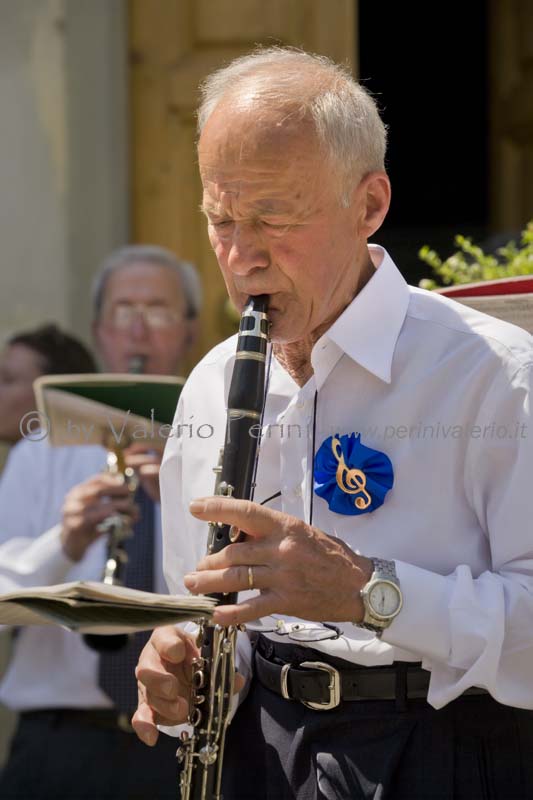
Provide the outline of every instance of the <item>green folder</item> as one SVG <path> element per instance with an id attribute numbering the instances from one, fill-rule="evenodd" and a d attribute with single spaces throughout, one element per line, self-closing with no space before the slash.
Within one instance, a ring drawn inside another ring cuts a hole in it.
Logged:
<path id="1" fill-rule="evenodd" d="M 172 424 L 179 396 L 185 380 L 179 377 L 151 375 L 134 375 L 127 374 L 44 375 L 35 380 L 34 386 L 41 427 L 40 438 L 47 438 L 53 446 L 92 444 L 108 446 L 110 442 L 122 446 L 139 441 L 158 447 L 163 446 L 168 438 L 173 435 Z"/>

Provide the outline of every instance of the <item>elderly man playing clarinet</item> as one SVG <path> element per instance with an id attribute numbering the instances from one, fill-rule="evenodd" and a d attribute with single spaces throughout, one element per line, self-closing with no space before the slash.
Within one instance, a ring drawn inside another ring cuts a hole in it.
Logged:
<path id="1" fill-rule="evenodd" d="M 223 799 L 427 800 L 520 799 L 533 798 L 533 490 L 533 447 L 528 434 L 533 373 L 533 340 L 526 332 L 433 294 L 408 286 L 387 252 L 368 241 L 382 225 L 390 203 L 390 184 L 384 168 L 386 133 L 373 100 L 340 66 L 303 52 L 272 48 L 243 57 L 206 79 L 199 116 L 199 162 L 209 236 L 232 301 L 242 310 L 248 296 L 267 295 L 272 348 L 253 501 L 213 496 L 213 470 L 224 435 L 227 392 L 234 361 L 235 340 L 217 345 L 194 370 L 179 401 L 176 424 L 193 414 L 214 427 L 212 438 L 175 437 L 167 443 L 161 474 L 166 573 L 172 591 L 240 593 L 237 604 L 219 604 L 213 620 L 222 626 L 245 624 L 248 630 L 239 632 L 235 712 L 225 745 Z M 133 725 L 146 744 L 154 744 L 161 726 L 187 722 L 192 663 L 198 652 L 194 631 L 162 627 L 145 647 L 137 671 L 141 696 Z M 246 539 L 206 556 L 207 521 L 218 520 L 246 533 Z"/>

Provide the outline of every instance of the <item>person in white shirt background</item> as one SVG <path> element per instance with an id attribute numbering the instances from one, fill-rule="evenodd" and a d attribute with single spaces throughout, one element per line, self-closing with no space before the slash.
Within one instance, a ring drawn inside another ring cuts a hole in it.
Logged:
<path id="1" fill-rule="evenodd" d="M 218 607 L 213 620 L 224 625 L 264 620 L 252 655 L 248 634 L 239 634 L 239 707 L 229 728 L 223 783 L 224 800 L 280 798 L 330 799 L 525 798 L 533 796 L 533 597 L 531 394 L 533 374 L 533 339 L 526 332 L 425 291 L 409 287 L 385 250 L 368 242 L 382 224 L 390 203 L 390 184 L 384 168 L 386 133 L 373 100 L 348 74 L 325 58 L 274 47 L 240 59 L 206 79 L 199 115 L 199 162 L 209 235 L 231 298 L 241 310 L 248 295 L 268 294 L 272 351 L 254 502 L 212 498 L 212 471 L 225 430 L 225 401 L 234 359 L 235 339 L 219 344 L 196 366 L 180 398 L 175 422 L 179 426 L 193 411 L 212 426 L 213 435 L 204 439 L 174 438 L 167 443 L 161 471 L 165 571 L 171 592 L 242 592 L 238 605 Z M 197 651 L 193 634 L 174 626 L 155 630 L 138 663 L 139 705 L 132 725 L 149 746 L 160 738 L 157 725 L 177 725 L 187 721 L 191 662 Z M 238 526 L 249 539 L 206 557 L 207 520 Z M 340 700 L 334 703 L 328 671 L 298 666 L 308 661 L 329 663 L 340 686 Z M 360 491 L 348 493 L 341 477 L 357 472 Z"/>
<path id="2" fill-rule="evenodd" d="M 0 776 L 0 797 L 26 800 L 147 797 L 144 777 L 147 767 L 167 776 L 168 791 L 160 797 L 174 797 L 177 768 L 171 741 L 146 761 L 145 749 L 133 734 L 129 720 L 137 693 L 133 670 L 143 639 L 139 634 L 118 654 L 101 654 L 87 646 L 82 637 L 59 628 L 30 626 L 16 631 L 11 662 L 0 686 L 0 701 L 21 714 L 7 763 Z M 0 482 L 0 584 L 7 590 L 25 585 L 41 585 L 81 579 L 102 580 L 107 545 L 98 524 L 117 510 L 138 525 L 142 514 L 119 479 L 103 472 L 107 453 L 99 446 L 50 447 L 45 438 L 30 436 L 13 447 Z M 105 371 L 127 372 L 132 359 L 142 359 L 145 373 L 177 375 L 195 338 L 201 301 L 200 281 L 194 267 L 163 248 L 147 245 L 134 245 L 118 249 L 107 258 L 94 282 L 94 344 Z M 167 592 L 161 569 L 161 533 L 158 477 L 160 457 L 149 441 L 138 441 L 126 451 L 126 463 L 136 469 L 143 491 L 146 524 L 130 541 L 150 536 L 146 558 L 149 586 L 154 591 Z M 125 578 L 136 569 L 134 551 L 130 553 Z M 132 662 L 128 680 L 124 672 L 124 657 Z"/>

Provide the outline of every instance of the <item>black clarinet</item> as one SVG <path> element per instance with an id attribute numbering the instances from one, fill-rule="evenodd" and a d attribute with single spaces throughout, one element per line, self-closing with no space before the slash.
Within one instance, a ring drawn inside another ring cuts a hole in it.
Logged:
<path id="1" fill-rule="evenodd" d="M 235 653 L 238 628 L 213 625 L 202 619 L 199 623 L 199 643 L 201 656 L 194 662 L 189 710 L 189 722 L 193 729 L 192 734 L 182 734 L 178 757 L 182 765 L 180 780 L 181 800 L 219 800 L 221 796 L 221 785 L 225 739 L 235 680 Z M 249 298 L 241 318 L 235 363 L 229 393 L 224 447 L 220 454 L 216 472 L 215 495 L 249 500 L 252 495 L 265 391 L 266 356 L 268 339 L 267 294 Z M 226 524 L 214 522 L 209 524 L 208 554 L 219 552 L 229 544 L 243 539 L 242 532 Z M 212 595 L 221 603 L 234 604 L 237 600 L 237 593 Z"/>

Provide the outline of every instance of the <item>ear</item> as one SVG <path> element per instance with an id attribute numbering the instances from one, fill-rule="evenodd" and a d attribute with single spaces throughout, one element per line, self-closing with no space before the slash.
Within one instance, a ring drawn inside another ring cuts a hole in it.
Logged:
<path id="1" fill-rule="evenodd" d="M 105 349 L 102 342 L 102 334 L 100 324 L 96 318 L 91 323 L 91 327 L 92 347 L 98 364 L 100 369 L 104 368 L 104 371 L 107 371 L 105 364 L 105 359 L 103 353 Z"/>
<path id="2" fill-rule="evenodd" d="M 91 333 L 93 345 L 98 350 L 99 338 L 99 324 L 97 319 L 93 319 L 91 323 Z"/>
<path id="3" fill-rule="evenodd" d="M 185 353 L 187 356 L 190 350 L 197 341 L 199 333 L 199 319 L 197 318 L 187 320 L 187 325 L 185 341 Z"/>
<path id="4" fill-rule="evenodd" d="M 366 239 L 370 238 L 381 226 L 390 206 L 391 194 L 390 180 L 384 171 L 370 172 L 360 182 L 354 191 L 355 195 L 354 200 L 355 206 L 358 210 L 358 233 Z"/>

